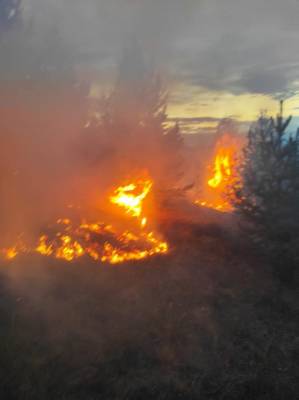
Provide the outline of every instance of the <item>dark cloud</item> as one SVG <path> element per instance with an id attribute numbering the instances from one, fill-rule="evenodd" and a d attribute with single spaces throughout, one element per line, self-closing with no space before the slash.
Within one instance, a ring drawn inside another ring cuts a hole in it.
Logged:
<path id="1" fill-rule="evenodd" d="M 299 2 L 292 0 L 287 0 L 283 2 L 276 0 L 270 2 L 255 0 L 225 0 L 221 2 L 214 0 L 202 1 L 202 6 L 197 16 L 197 24 L 190 29 L 189 36 L 178 48 L 180 53 L 177 58 L 177 73 L 192 84 L 202 86 L 209 89 L 229 91 L 233 93 L 261 93 L 275 95 L 279 92 L 288 92 L 298 78 L 299 55 L 297 50 L 299 33 L 299 27 L 297 23 L 299 16 Z"/>
<path id="2" fill-rule="evenodd" d="M 287 75 L 285 71 L 281 70 L 273 70 L 251 69 L 243 74 L 241 78 L 238 83 L 240 87 L 243 87 L 246 91 L 251 92 L 265 94 L 269 94 L 285 92 L 289 89 L 289 83 Z"/>
<path id="3" fill-rule="evenodd" d="M 189 25 L 189 21 L 193 11 L 200 5 L 201 0 L 147 0 L 24 0 L 27 5 L 27 14 L 38 20 L 41 31 L 47 25 L 55 23 L 59 28 L 65 41 L 75 48 L 85 63 L 93 63 L 98 67 L 110 65 L 117 62 L 116 58 L 127 40 L 133 36 L 137 37 L 142 43 L 146 51 L 150 52 L 159 59 L 167 59 L 167 54 L 174 46 L 178 37 L 183 34 Z"/>
<path id="4" fill-rule="evenodd" d="M 298 78 L 299 55 L 298 48 L 299 26 L 299 2 L 295 0 L 249 0 L 77 0 L 23 0 L 27 15 L 32 15 L 39 25 L 41 31 L 54 24 L 59 27 L 63 40 L 74 52 L 77 63 L 87 65 L 97 69 L 105 76 L 116 64 L 125 42 L 130 35 L 135 35 L 161 68 L 177 80 L 212 90 L 221 90 L 236 93 L 260 93 L 274 95 L 296 89 L 294 83 Z"/>

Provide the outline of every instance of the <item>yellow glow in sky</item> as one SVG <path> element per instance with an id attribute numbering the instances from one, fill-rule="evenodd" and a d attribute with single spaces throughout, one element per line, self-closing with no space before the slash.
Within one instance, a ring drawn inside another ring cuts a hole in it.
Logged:
<path id="1" fill-rule="evenodd" d="M 276 115 L 279 109 L 279 105 L 277 100 L 270 96 L 261 94 L 253 94 L 247 93 L 237 94 L 221 91 L 208 91 L 204 88 L 196 87 L 180 84 L 173 88 L 169 99 L 168 112 L 169 117 L 174 118 L 189 118 L 204 117 L 221 118 L 230 117 L 235 118 L 240 121 L 250 121 L 254 120 L 259 116 L 261 111 L 265 111 L 270 115 Z M 295 96 L 285 102 L 285 115 L 299 116 L 299 109 L 295 109 L 299 106 L 299 96 Z"/>
<path id="2" fill-rule="evenodd" d="M 279 111 L 279 101 L 270 95 L 246 93 L 234 94 L 227 91 L 216 91 L 208 90 L 202 87 L 189 85 L 184 83 L 178 83 L 169 88 L 169 92 L 167 113 L 169 118 L 175 118 L 179 119 L 190 118 L 212 118 L 219 119 L 231 117 L 241 122 L 250 122 L 256 120 L 259 116 L 261 112 L 266 112 L 270 116 L 276 116 Z M 286 100 L 284 104 L 284 115 L 287 116 L 291 115 L 295 117 L 299 115 L 299 94 Z M 92 86 L 91 97 L 99 97 L 105 93 L 111 92 L 111 86 L 105 86 L 96 84 Z M 213 128 L 217 126 L 218 121 L 206 121 L 199 126 L 202 128 Z M 194 124 L 194 132 L 196 132 L 196 125 L 200 125 Z"/>

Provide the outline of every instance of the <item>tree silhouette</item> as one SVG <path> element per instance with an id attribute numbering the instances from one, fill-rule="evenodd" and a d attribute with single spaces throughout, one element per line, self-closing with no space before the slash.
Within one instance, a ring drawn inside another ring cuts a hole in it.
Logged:
<path id="1" fill-rule="evenodd" d="M 179 125 L 169 126 L 166 113 L 167 99 L 167 93 L 163 87 L 161 79 L 142 50 L 137 40 L 132 40 L 124 51 L 119 67 L 118 76 L 114 89 L 110 94 L 101 100 L 100 105 L 99 120 L 94 120 L 89 129 L 97 132 L 100 139 L 101 155 L 114 153 L 118 160 L 122 159 L 127 164 L 129 169 L 147 169 L 156 180 L 167 186 L 172 185 L 180 176 L 181 152 L 182 142 Z"/>
<path id="2" fill-rule="evenodd" d="M 251 238 L 279 262 L 283 268 L 286 275 L 290 278 L 290 272 L 299 260 L 298 246 L 299 242 L 299 130 L 295 136 L 288 133 L 287 129 L 292 118 L 283 119 L 282 106 L 281 102 L 281 111 L 275 120 L 262 115 L 250 129 L 248 135 L 248 143 L 244 150 L 243 158 L 239 170 L 239 179 L 235 182 L 232 200 L 237 211 L 242 218 L 244 227 L 250 234 Z M 280 274 L 283 271 L 279 267 Z"/>
<path id="3" fill-rule="evenodd" d="M 220 139 L 225 135 L 235 136 L 239 136 L 239 128 L 237 123 L 234 119 L 230 118 L 224 118 L 219 121 L 219 122 L 216 129 L 215 140 L 216 142 Z"/>

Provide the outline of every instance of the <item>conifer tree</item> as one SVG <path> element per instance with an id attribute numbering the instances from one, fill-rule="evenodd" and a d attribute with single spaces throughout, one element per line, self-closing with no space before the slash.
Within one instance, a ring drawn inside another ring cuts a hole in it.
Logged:
<path id="1" fill-rule="evenodd" d="M 279 272 L 290 277 L 295 265 L 299 263 L 299 129 L 296 135 L 291 135 L 287 129 L 292 118 L 283 119 L 283 104 L 281 101 L 281 111 L 275 120 L 262 115 L 250 129 L 248 133 L 248 140 L 239 169 L 239 177 L 234 184 L 232 201 L 243 222 L 242 226 L 250 233 L 251 238 L 279 262 Z"/>
<path id="2" fill-rule="evenodd" d="M 157 181 L 163 181 L 164 186 L 173 186 L 181 175 L 181 158 L 182 140 L 179 125 L 169 126 L 166 113 L 167 99 L 167 94 L 163 87 L 161 79 L 152 66 L 151 62 L 141 48 L 137 40 L 132 40 L 124 51 L 119 67 L 118 76 L 113 91 L 105 98 L 101 102 L 98 122 L 94 121 L 97 126 L 91 125 L 90 130 L 97 131 L 101 140 L 101 148 L 106 148 L 105 153 L 114 154 L 119 159 L 126 159 L 123 163 L 129 162 L 129 168 L 146 169 Z"/>

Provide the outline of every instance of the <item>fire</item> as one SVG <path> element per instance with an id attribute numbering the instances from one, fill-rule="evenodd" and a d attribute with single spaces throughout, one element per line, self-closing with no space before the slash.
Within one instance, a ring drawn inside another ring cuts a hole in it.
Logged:
<path id="1" fill-rule="evenodd" d="M 61 218 L 57 220 L 55 225 L 51 227 L 51 232 L 56 232 L 56 234 L 42 234 L 39 238 L 35 247 L 31 248 L 18 244 L 2 251 L 6 259 L 14 259 L 18 254 L 25 253 L 37 253 L 43 256 L 64 260 L 69 262 L 87 256 L 96 261 L 100 261 L 104 263 L 119 264 L 128 261 L 144 259 L 157 254 L 164 254 L 168 252 L 168 244 L 164 241 L 160 239 L 160 235 L 149 228 L 148 218 L 145 214 L 144 209 L 144 203 L 153 186 L 153 182 L 149 179 L 143 180 L 139 179 L 124 186 L 120 186 L 113 191 L 112 195 L 108 198 L 110 203 L 116 206 L 123 211 L 124 215 L 128 216 L 134 222 L 132 230 L 119 231 L 110 224 L 96 221 L 87 221 L 83 218 L 79 223 L 75 222 L 68 218 Z"/>
<path id="2" fill-rule="evenodd" d="M 5 257 L 5 258 L 9 260 L 14 259 L 18 254 L 18 250 L 17 252 L 16 246 L 9 248 L 4 251 Z"/>
<path id="3" fill-rule="evenodd" d="M 125 186 L 121 186 L 115 190 L 114 194 L 110 197 L 110 201 L 115 204 L 125 209 L 126 213 L 134 217 L 140 217 L 142 213 L 143 206 L 143 202 L 151 190 L 152 186 L 152 182 L 149 180 L 144 181 L 140 180 L 136 183 L 132 183 Z M 143 223 L 147 220 L 142 219 Z"/>
<path id="4" fill-rule="evenodd" d="M 217 202 L 211 202 L 195 200 L 195 204 L 203 207 L 212 208 L 218 211 L 225 212 L 231 211 L 231 208 L 229 203 L 224 201 L 221 203 L 222 202 L 215 203 Z"/>
<path id="5" fill-rule="evenodd" d="M 210 179 L 208 181 L 208 185 L 213 188 L 217 188 L 218 187 L 223 183 L 231 176 L 232 172 L 231 168 L 232 162 L 232 155 L 233 151 L 230 149 L 225 148 L 221 148 L 218 152 L 215 159 L 214 168 L 214 176 Z"/>
<path id="6" fill-rule="evenodd" d="M 22 240 L 21 235 L 20 235 L 15 244 L 7 248 L 1 249 L 0 250 L 0 255 L 2 254 L 3 258 L 7 260 L 12 260 L 16 258 L 20 253 L 26 253 L 28 250 Z"/>
<path id="7" fill-rule="evenodd" d="M 224 197 L 228 192 L 230 186 L 233 182 L 234 176 L 233 172 L 236 161 L 237 155 L 241 146 L 241 140 L 229 134 L 224 134 L 219 140 L 216 145 L 214 158 L 209 169 L 214 174 L 209 176 L 203 186 L 203 194 L 200 199 L 195 200 L 195 204 L 205 207 L 212 208 L 224 212 L 232 211 L 231 203 Z"/>
<path id="8" fill-rule="evenodd" d="M 57 248 L 56 253 L 56 258 L 71 261 L 76 258 L 78 258 L 84 255 L 85 253 L 84 249 L 78 241 L 74 240 L 71 236 L 67 235 L 62 235 L 60 239 L 61 241 L 61 246 Z"/>
<path id="9" fill-rule="evenodd" d="M 39 242 L 35 250 L 39 253 L 43 255 L 48 256 L 52 254 L 53 253 L 53 249 L 52 245 L 48 245 L 47 242 L 47 236 L 45 235 L 43 235 L 39 238 Z"/>

